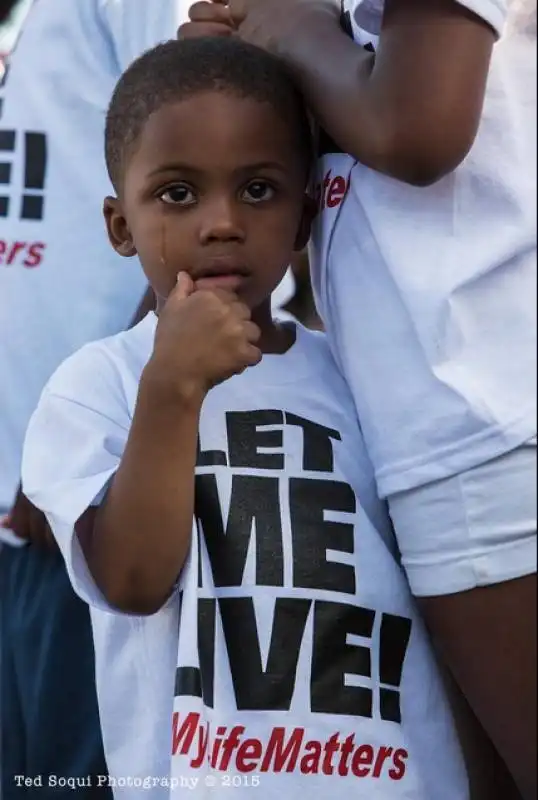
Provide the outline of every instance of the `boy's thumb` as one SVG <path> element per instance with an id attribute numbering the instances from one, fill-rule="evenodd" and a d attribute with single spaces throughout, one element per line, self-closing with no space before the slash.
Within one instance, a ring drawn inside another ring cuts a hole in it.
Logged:
<path id="1" fill-rule="evenodd" d="M 180 272 L 177 277 L 176 292 L 181 298 L 187 298 L 193 293 L 195 289 L 194 284 L 190 276 L 185 272 Z"/>

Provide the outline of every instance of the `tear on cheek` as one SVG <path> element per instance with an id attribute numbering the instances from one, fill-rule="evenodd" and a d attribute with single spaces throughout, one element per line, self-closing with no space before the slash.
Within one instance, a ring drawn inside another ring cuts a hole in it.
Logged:
<path id="1" fill-rule="evenodd" d="M 162 266 L 166 267 L 167 263 L 167 229 L 166 218 L 163 218 L 162 223 L 161 231 L 160 252 L 160 261 Z"/>

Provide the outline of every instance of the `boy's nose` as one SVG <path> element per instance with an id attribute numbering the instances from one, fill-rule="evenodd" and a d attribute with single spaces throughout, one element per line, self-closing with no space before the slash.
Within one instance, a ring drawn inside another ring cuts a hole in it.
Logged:
<path id="1" fill-rule="evenodd" d="M 217 241 L 244 241 L 245 237 L 244 227 L 241 222 L 239 211 L 236 204 L 226 199 L 221 199 L 206 206 L 200 231 L 200 240 L 202 244 L 205 244 Z"/>

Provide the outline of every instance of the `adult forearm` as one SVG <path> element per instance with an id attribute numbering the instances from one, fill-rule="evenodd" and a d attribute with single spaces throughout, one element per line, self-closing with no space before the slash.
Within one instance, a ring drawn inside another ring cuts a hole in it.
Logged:
<path id="1" fill-rule="evenodd" d="M 425 4 L 423 0 L 414 0 L 412 12 L 408 3 L 386 0 L 388 9 L 375 55 L 356 44 L 340 27 L 339 20 L 330 8 L 318 10 L 290 35 L 276 45 L 281 56 L 286 60 L 318 121 L 340 148 L 371 168 L 411 184 L 427 185 L 456 168 L 473 144 L 480 118 L 494 35 L 488 26 L 456 3 L 437 0 Z"/>
<path id="2" fill-rule="evenodd" d="M 137 405 L 128 441 L 121 463 L 106 498 L 95 519 L 89 552 L 89 565 L 96 581 L 112 606 L 131 613 L 148 614 L 156 612 L 166 601 L 182 569 L 190 546 L 194 503 L 194 483 L 199 415 L 202 400 L 196 396 L 161 399 L 150 377 L 146 373 L 141 382 Z"/>
<path id="3" fill-rule="evenodd" d="M 338 18 L 330 9 L 322 9 L 287 40 L 278 42 L 279 55 L 284 58 L 316 119 L 343 151 L 352 155 L 373 168 L 384 171 L 385 161 L 390 150 L 388 138 L 389 132 L 385 111 L 379 101 L 370 90 L 370 77 L 374 64 L 374 54 L 359 46 L 342 31 Z"/>

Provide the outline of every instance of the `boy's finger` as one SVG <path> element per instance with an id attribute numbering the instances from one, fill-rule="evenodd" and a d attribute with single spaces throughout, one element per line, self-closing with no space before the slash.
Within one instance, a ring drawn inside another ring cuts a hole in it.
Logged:
<path id="1" fill-rule="evenodd" d="M 185 299 L 191 295 L 195 289 L 194 284 L 190 276 L 185 272 L 179 272 L 177 278 L 177 282 L 175 290 L 175 294 L 180 298 Z"/>
<path id="2" fill-rule="evenodd" d="M 6 529 L 10 529 L 12 524 L 12 518 L 10 514 L 8 514 L 0 518 L 0 528 Z"/>

